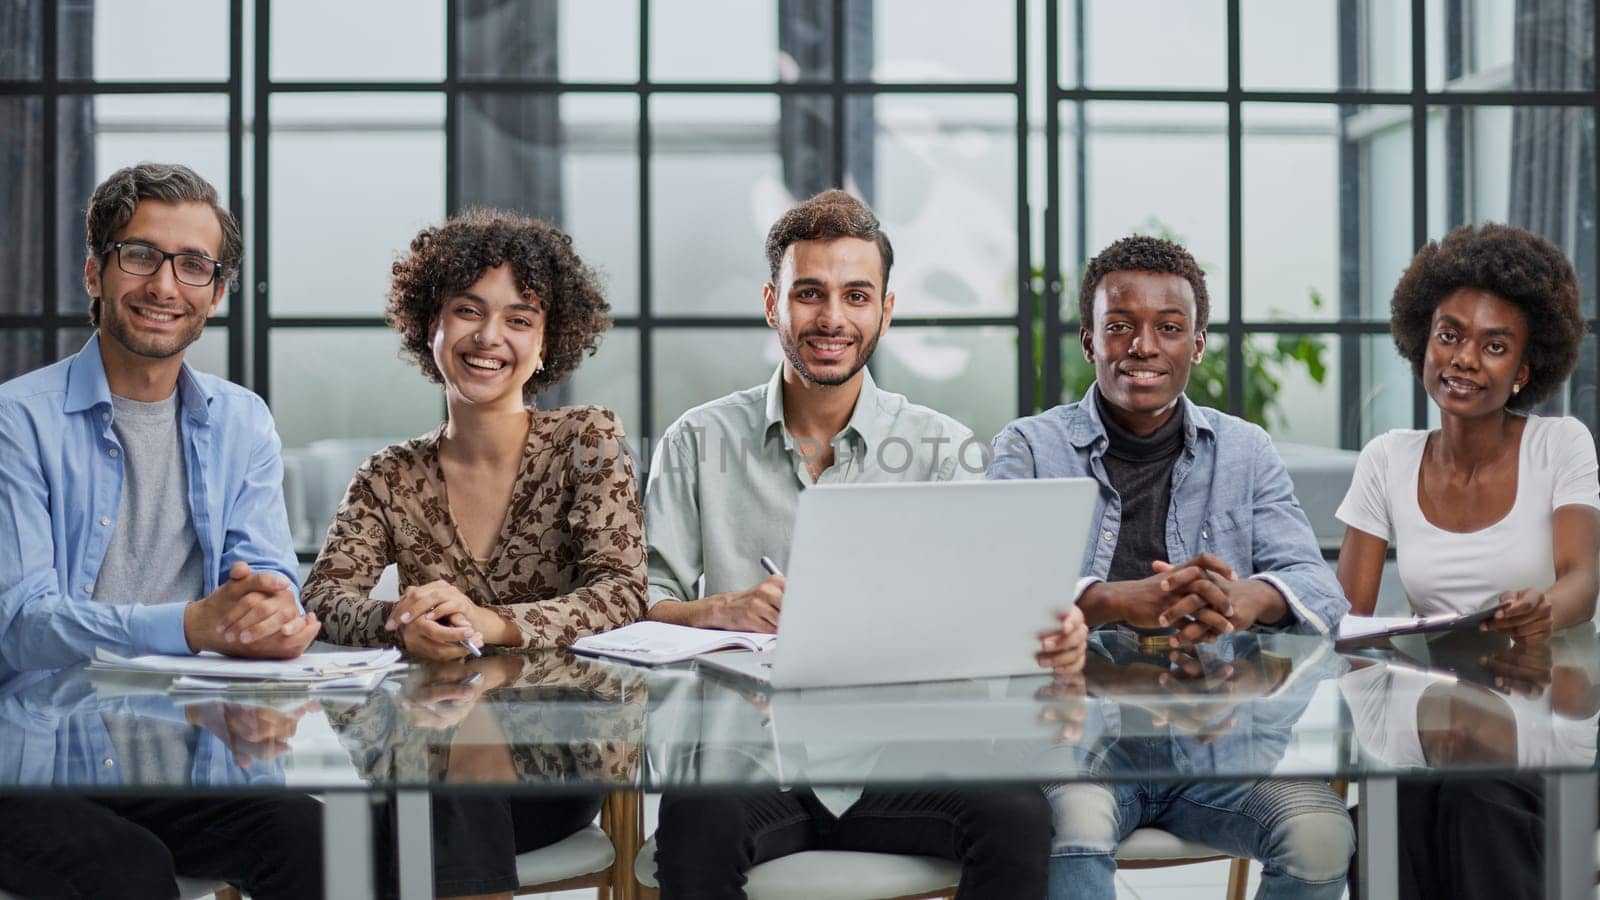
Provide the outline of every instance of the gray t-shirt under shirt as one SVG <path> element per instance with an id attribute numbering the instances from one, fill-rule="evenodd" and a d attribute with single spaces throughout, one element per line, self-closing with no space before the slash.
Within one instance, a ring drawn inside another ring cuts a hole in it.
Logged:
<path id="1" fill-rule="evenodd" d="M 95 600 L 110 603 L 153 603 L 186 602 L 201 598 L 204 587 L 203 559 L 191 517 L 178 392 L 152 404 L 113 396 L 113 430 L 122 447 L 124 474 L 118 511 L 102 566 L 96 577 Z M 102 717 L 124 769 L 124 777 L 132 784 L 186 784 L 194 747 L 194 730 L 180 723 L 146 721 L 130 716 L 106 715 Z"/>
<path id="2" fill-rule="evenodd" d="M 165 400 L 149 403 L 113 396 L 113 429 L 122 446 L 124 474 L 118 511 L 104 559 L 95 581 L 94 599 L 105 603 L 154 603 L 187 602 L 201 598 L 204 587 L 203 559 L 191 517 L 185 459 L 179 419 L 180 397 L 176 391 Z"/>

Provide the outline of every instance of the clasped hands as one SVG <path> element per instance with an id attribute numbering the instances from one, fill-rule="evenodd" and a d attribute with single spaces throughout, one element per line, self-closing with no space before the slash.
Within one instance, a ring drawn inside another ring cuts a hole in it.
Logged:
<path id="1" fill-rule="evenodd" d="M 187 721 L 212 733 L 228 747 L 236 765 L 244 769 L 257 761 L 268 761 L 291 750 L 288 740 L 295 735 L 299 721 L 307 713 L 321 708 L 317 702 L 306 702 L 294 708 L 283 710 L 245 704 L 223 703 L 204 703 L 185 707 L 184 712 Z"/>
<path id="2" fill-rule="evenodd" d="M 285 659 L 296 657 L 305 650 L 320 631 L 321 625 L 313 613 L 301 614 L 288 578 L 276 572 L 253 572 L 248 564 L 237 560 L 230 568 L 228 579 L 207 597 L 188 604 L 184 611 L 183 628 L 191 652 L 210 650 L 229 656 Z"/>
<path id="3" fill-rule="evenodd" d="M 1226 562 L 1209 553 L 1204 553 L 1178 565 L 1159 560 L 1152 563 L 1154 574 L 1139 580 L 1096 583 L 1084 592 L 1080 605 L 1086 600 L 1091 607 L 1104 612 L 1099 621 L 1122 621 L 1139 628 L 1177 628 L 1176 643 L 1187 646 L 1216 639 L 1220 635 L 1249 629 L 1258 622 L 1270 624 L 1280 621 L 1287 613 L 1287 605 L 1278 590 L 1268 582 L 1255 579 L 1240 579 Z"/>
<path id="4" fill-rule="evenodd" d="M 482 647 L 485 643 L 498 644 L 515 643 L 509 637 L 510 623 L 498 613 L 478 605 L 454 586 L 441 579 L 426 584 L 406 588 L 390 610 L 385 625 L 386 630 L 398 631 L 408 654 L 416 658 L 438 661 L 458 660 L 472 655 L 461 643 Z"/>

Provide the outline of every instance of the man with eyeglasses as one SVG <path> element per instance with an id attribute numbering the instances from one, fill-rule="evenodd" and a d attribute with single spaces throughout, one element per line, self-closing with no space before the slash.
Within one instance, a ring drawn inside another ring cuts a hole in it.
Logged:
<path id="1" fill-rule="evenodd" d="M 280 446 L 267 405 L 249 390 L 189 368 L 183 357 L 217 307 L 243 253 L 239 227 L 210 184 L 185 166 L 146 163 L 117 171 L 96 189 L 88 205 L 85 281 L 95 333 L 77 354 L 0 385 L 0 668 L 0 690 L 90 658 L 99 647 L 121 655 L 214 653 L 284 659 L 299 655 L 319 632 L 320 624 L 298 606 L 294 553 L 282 493 Z M 61 796 L 0 798 L 0 888 L 26 896 L 177 896 L 175 875 L 228 880 L 258 898 L 321 895 L 319 806 L 308 797 L 247 796 L 217 800 L 138 798 L 123 793 L 92 798 Z M 97 730 L 61 725 L 57 753 L 90 751 L 105 763 L 105 782 L 208 785 L 190 719 L 180 712 L 164 723 L 107 709 Z"/>

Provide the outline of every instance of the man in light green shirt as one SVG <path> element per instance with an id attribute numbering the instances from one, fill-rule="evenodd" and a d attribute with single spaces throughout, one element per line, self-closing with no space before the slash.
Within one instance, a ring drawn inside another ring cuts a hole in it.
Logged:
<path id="1" fill-rule="evenodd" d="M 784 579 L 761 569 L 763 555 L 785 568 L 799 493 L 813 484 L 981 479 L 989 449 L 957 420 L 877 387 L 865 367 L 892 318 L 896 296 L 885 290 L 893 252 L 877 227 L 850 229 L 851 221 L 873 217 L 870 209 L 842 191 L 829 191 L 801 205 L 775 225 L 766 245 L 773 278 L 763 289 L 767 323 L 777 331 L 785 359 L 767 383 L 692 408 L 667 429 L 652 460 L 646 494 L 650 618 L 693 626 L 764 632 L 775 632 L 784 590 Z M 819 219 L 836 219 L 838 227 L 817 229 Z"/>
<path id="2" fill-rule="evenodd" d="M 667 430 L 652 462 L 646 495 L 650 618 L 693 626 L 775 632 L 783 600 L 784 579 L 762 571 L 762 555 L 786 565 L 798 495 L 812 484 L 981 478 L 988 462 L 987 448 L 956 420 L 876 387 L 865 367 L 892 317 L 895 296 L 886 290 L 893 253 L 870 208 L 841 191 L 827 191 L 790 210 L 772 227 L 765 245 L 772 278 L 763 288 L 767 323 L 778 333 L 785 360 L 767 384 L 729 395 L 689 411 Z M 661 802 L 655 862 L 662 897 L 742 898 L 746 870 L 760 862 L 809 848 L 938 856 L 962 864 L 961 897 L 1042 897 L 1050 831 L 1047 808 L 1037 787 L 998 786 L 983 790 L 892 791 L 869 787 L 860 791 L 759 788 L 744 792 L 665 792 Z M 1063 629 L 1042 634 L 1038 662 L 1062 671 L 1081 671 L 1085 638 L 1080 618 L 1064 612 Z M 722 763 L 711 750 L 694 764 L 713 771 Z M 862 535 L 862 541 L 893 540 L 893 535 Z"/>

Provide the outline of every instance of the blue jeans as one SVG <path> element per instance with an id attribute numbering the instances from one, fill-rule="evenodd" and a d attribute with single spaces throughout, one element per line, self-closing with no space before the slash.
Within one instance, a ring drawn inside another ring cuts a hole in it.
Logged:
<path id="1" fill-rule="evenodd" d="M 1212 781 L 1196 782 L 1073 783 L 1048 786 L 1055 831 L 1048 872 L 1049 900 L 1115 900 L 1116 845 L 1139 827 L 1154 827 L 1231 855 L 1254 858 L 1264 863 L 1257 900 L 1339 898 L 1345 888 L 1345 876 L 1355 845 L 1354 829 L 1344 803 L 1326 783 L 1306 781 Z"/>

